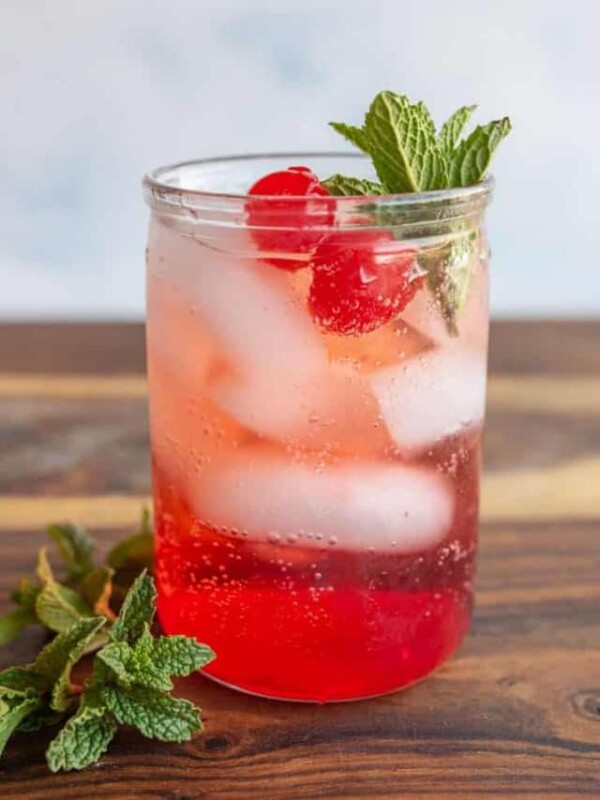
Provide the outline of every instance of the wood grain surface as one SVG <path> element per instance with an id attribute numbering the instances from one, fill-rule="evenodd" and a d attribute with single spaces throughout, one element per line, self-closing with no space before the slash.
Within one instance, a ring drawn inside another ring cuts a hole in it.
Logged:
<path id="1" fill-rule="evenodd" d="M 480 562 L 476 613 L 471 633 L 456 657 L 425 682 L 403 692 L 372 701 L 319 707 L 260 700 L 234 693 L 198 676 L 179 683 L 178 690 L 203 706 L 207 731 L 186 745 L 167 745 L 148 741 L 132 732 L 122 732 L 100 765 L 83 773 L 50 776 L 42 758 L 46 740 L 42 735 L 13 741 L 0 764 L 0 786 L 4 796 L 21 800 L 69 800 L 82 797 L 181 800 L 336 798 L 398 798 L 402 800 L 558 799 L 600 798 L 600 322 L 502 322 L 493 325 Z M 137 519 L 141 504 L 150 493 L 142 328 L 135 325 L 5 325 L 0 325 L 0 610 L 18 575 L 30 571 L 45 522 L 72 517 L 95 527 L 105 548 Z M 31 630 L 17 643 L 0 651 L 0 667 L 30 659 L 40 641 L 40 631 Z"/>

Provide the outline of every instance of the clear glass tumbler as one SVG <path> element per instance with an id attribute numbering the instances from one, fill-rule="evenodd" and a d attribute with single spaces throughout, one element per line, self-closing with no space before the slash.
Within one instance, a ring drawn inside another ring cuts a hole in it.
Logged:
<path id="1" fill-rule="evenodd" d="M 243 691 L 276 698 L 322 702 L 365 698 L 399 689 L 425 676 L 450 656 L 464 637 L 470 622 L 477 537 L 481 439 L 485 400 L 488 317 L 488 253 L 481 221 L 492 190 L 490 180 L 464 189 L 382 197 L 250 197 L 246 190 L 261 174 L 307 162 L 322 178 L 336 172 L 368 176 L 369 164 L 361 156 L 300 154 L 208 160 L 158 169 L 145 179 L 145 196 L 152 210 L 147 251 L 147 340 L 156 535 L 156 575 L 161 623 L 167 633 L 192 635 L 210 644 L 218 655 L 205 673 Z"/>

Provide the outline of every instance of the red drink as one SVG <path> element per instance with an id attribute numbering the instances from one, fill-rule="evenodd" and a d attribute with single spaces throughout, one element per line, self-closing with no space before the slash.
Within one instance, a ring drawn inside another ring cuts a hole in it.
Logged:
<path id="1" fill-rule="evenodd" d="M 477 527 L 481 428 L 483 413 L 487 335 L 487 268 L 478 226 L 484 189 L 470 207 L 469 280 L 457 325 L 449 326 L 441 300 L 432 293 L 418 268 L 422 254 L 442 252 L 455 235 L 451 231 L 398 240 L 382 232 L 345 239 L 343 225 L 334 228 L 339 238 L 322 245 L 322 227 L 333 228 L 334 218 L 318 199 L 318 224 L 304 225 L 293 252 L 272 236 L 250 236 L 239 222 L 220 225 L 202 209 L 192 220 L 167 215 L 156 196 L 148 250 L 148 346 L 160 620 L 166 632 L 193 635 L 210 644 L 218 658 L 204 671 L 231 686 L 266 696 L 323 702 L 372 696 L 405 686 L 428 674 L 456 649 L 468 628 L 471 611 Z M 365 290 L 380 278 L 385 271 L 384 289 L 366 296 Z M 362 271 L 356 281 L 349 272 L 356 261 Z M 386 292 L 394 292 L 391 311 Z"/>

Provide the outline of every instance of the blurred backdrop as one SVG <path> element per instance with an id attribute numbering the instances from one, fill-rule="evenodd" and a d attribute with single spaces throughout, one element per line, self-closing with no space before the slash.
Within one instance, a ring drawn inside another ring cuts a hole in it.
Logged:
<path id="1" fill-rule="evenodd" d="M 600 4 L 594 0 L 510 0 L 494 3 L 477 0 L 391 0 L 384 2 L 293 0 L 263 1 L 153 0 L 5 0 L 0 5 L 0 177 L 0 318 L 139 318 L 143 313 L 143 261 L 146 215 L 139 186 L 141 174 L 152 166 L 196 157 L 248 151 L 335 148 L 343 144 L 325 123 L 332 119 L 358 122 L 375 92 L 386 87 L 427 102 L 440 122 L 459 105 L 479 102 L 478 123 L 509 113 L 515 129 L 496 160 L 497 194 L 489 215 L 493 254 L 493 309 L 497 315 L 594 315 L 600 313 L 600 222 L 598 218 L 600 111 L 598 101 Z"/>

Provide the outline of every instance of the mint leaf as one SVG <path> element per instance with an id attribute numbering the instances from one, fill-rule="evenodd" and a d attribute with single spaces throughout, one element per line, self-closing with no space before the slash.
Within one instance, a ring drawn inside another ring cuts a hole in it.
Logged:
<path id="1" fill-rule="evenodd" d="M 452 155 L 449 167 L 449 186 L 454 187 L 468 186 L 478 183 L 484 178 L 495 151 L 500 143 L 509 133 L 512 125 L 507 117 L 478 127 L 464 140 L 458 146 Z"/>
<path id="2" fill-rule="evenodd" d="M 26 626 L 36 622 L 36 614 L 27 608 L 17 608 L 0 618 L 0 646 L 6 644 L 19 636 Z"/>
<path id="3" fill-rule="evenodd" d="M 42 623 L 52 630 L 59 633 L 68 630 L 70 626 L 83 618 L 91 616 L 91 610 L 77 592 L 58 583 L 55 579 L 47 557 L 46 549 L 42 548 L 39 552 L 37 573 L 42 583 L 42 587 L 36 598 L 35 607 L 37 616 Z"/>
<path id="4" fill-rule="evenodd" d="M 2 699 L 0 707 L 0 755 L 1 755 L 9 739 L 25 718 L 33 712 L 40 706 L 41 702 L 39 698 L 34 696 L 27 696 L 23 697 L 15 697 L 7 699 Z"/>
<path id="5" fill-rule="evenodd" d="M 450 334 L 454 336 L 458 335 L 458 318 L 467 298 L 470 279 L 474 265 L 474 252 L 477 235 L 472 231 L 468 231 L 446 242 L 438 247 L 421 250 L 418 255 L 419 264 L 427 273 L 427 281 L 430 289 L 440 308 Z"/>
<path id="6" fill-rule="evenodd" d="M 48 766 L 53 773 L 62 770 L 80 770 L 96 762 L 106 751 L 117 730 L 117 725 L 112 716 L 104 708 L 83 704 L 76 715 L 70 719 L 49 746 L 46 753 Z"/>
<path id="7" fill-rule="evenodd" d="M 347 140 L 367 154 L 370 154 L 368 138 L 363 128 L 353 126 L 338 122 L 330 122 L 329 125 L 337 132 L 344 136 Z"/>
<path id="8" fill-rule="evenodd" d="M 28 733 L 36 732 L 46 727 L 55 725 L 64 718 L 64 712 L 57 712 L 48 707 L 45 703 L 41 703 L 39 707 L 26 716 L 18 726 L 17 731 Z"/>
<path id="9" fill-rule="evenodd" d="M 438 137 L 438 141 L 441 149 L 447 158 L 451 157 L 452 153 L 455 148 L 466 125 L 477 107 L 475 104 L 470 106 L 465 106 L 459 109 L 443 124 Z"/>
<path id="10" fill-rule="evenodd" d="M 338 196 L 385 195 L 385 188 L 379 183 L 365 179 L 358 179 L 336 174 L 320 182 L 326 187 L 330 195 Z"/>
<path id="11" fill-rule="evenodd" d="M 117 679 L 124 685 L 130 685 L 131 681 L 131 677 L 129 673 L 129 666 L 132 655 L 132 648 L 125 642 L 110 642 L 97 653 L 96 657 L 105 665 L 111 669 Z"/>
<path id="12" fill-rule="evenodd" d="M 130 666 L 130 673 L 134 682 L 141 686 L 168 691 L 173 688 L 168 665 L 156 659 L 154 647 L 155 641 L 147 625 L 133 648 L 133 656 Z"/>
<path id="13" fill-rule="evenodd" d="M 72 702 L 70 695 L 70 674 L 72 668 L 84 654 L 92 641 L 105 625 L 105 619 L 101 617 L 95 617 L 78 622 L 67 631 L 58 636 L 42 650 L 32 667 L 34 671 L 47 677 L 50 683 L 54 683 L 50 705 L 53 710 L 64 711 Z"/>
<path id="14" fill-rule="evenodd" d="M 111 629 L 109 635 L 112 641 L 122 641 L 132 644 L 142 635 L 145 625 L 151 625 L 155 614 L 156 591 L 152 580 L 144 571 L 136 580 L 129 591 L 117 619 Z"/>
<path id="15" fill-rule="evenodd" d="M 70 524 L 59 525 L 54 524 L 48 527 L 48 534 L 56 543 L 66 564 L 68 579 L 79 579 L 93 568 L 93 553 L 94 547 L 92 539 L 84 528 Z"/>
<path id="16" fill-rule="evenodd" d="M 144 736 L 161 740 L 179 742 L 189 740 L 194 733 L 202 729 L 199 709 L 187 700 L 177 699 L 157 690 L 135 686 L 128 688 L 116 686 L 105 686 L 101 694 L 103 701 L 119 723 L 137 728 Z"/>
<path id="17" fill-rule="evenodd" d="M 153 658 L 155 662 L 159 663 L 166 673 L 170 675 L 186 676 L 206 665 L 215 659 L 215 654 L 211 648 L 189 637 L 176 635 L 172 636 L 161 636 L 153 641 Z"/>
<path id="18" fill-rule="evenodd" d="M 173 687 L 168 671 L 162 663 L 153 659 L 153 638 L 147 628 L 133 648 L 125 642 L 113 642 L 102 649 L 97 656 L 99 660 L 113 671 L 118 683 L 126 687 L 134 684 L 164 691 L 170 691 Z"/>
<path id="19" fill-rule="evenodd" d="M 38 694 L 41 690 L 42 686 L 38 677 L 34 674 L 26 667 L 11 667 L 0 672 L 0 697 L 25 696 L 31 696 L 32 692 Z"/>
<path id="20" fill-rule="evenodd" d="M 369 151 L 379 179 L 390 193 L 414 192 L 440 188 L 446 184 L 447 178 L 445 161 L 436 136 L 435 126 L 428 111 L 423 103 L 411 104 L 407 97 L 384 91 L 377 95 L 370 107 L 365 118 L 365 132 L 369 146 Z"/>
<path id="21" fill-rule="evenodd" d="M 72 654 L 79 652 L 79 657 L 84 652 L 86 643 L 105 625 L 105 619 L 101 617 L 93 617 L 79 621 L 64 632 L 58 635 L 42 649 L 30 668 L 35 673 L 43 678 L 48 688 L 61 679 L 62 673 L 76 662 Z"/>
<path id="22" fill-rule="evenodd" d="M 54 632 L 63 632 L 69 629 L 73 624 L 90 615 L 91 611 L 78 593 L 57 584 L 43 588 L 36 602 L 36 608 L 37 616 L 44 625 Z"/>
<path id="23" fill-rule="evenodd" d="M 110 601 L 112 593 L 112 579 L 115 572 L 111 567 L 101 566 L 89 571 L 79 586 L 79 591 L 84 600 L 92 609 L 95 614 L 101 614 L 109 619 L 113 620 L 115 615 L 110 606 Z"/>
<path id="24" fill-rule="evenodd" d="M 13 590 L 11 594 L 11 599 L 22 608 L 35 612 L 35 603 L 41 587 L 35 585 L 33 582 L 26 578 L 21 578 L 17 589 Z"/>

